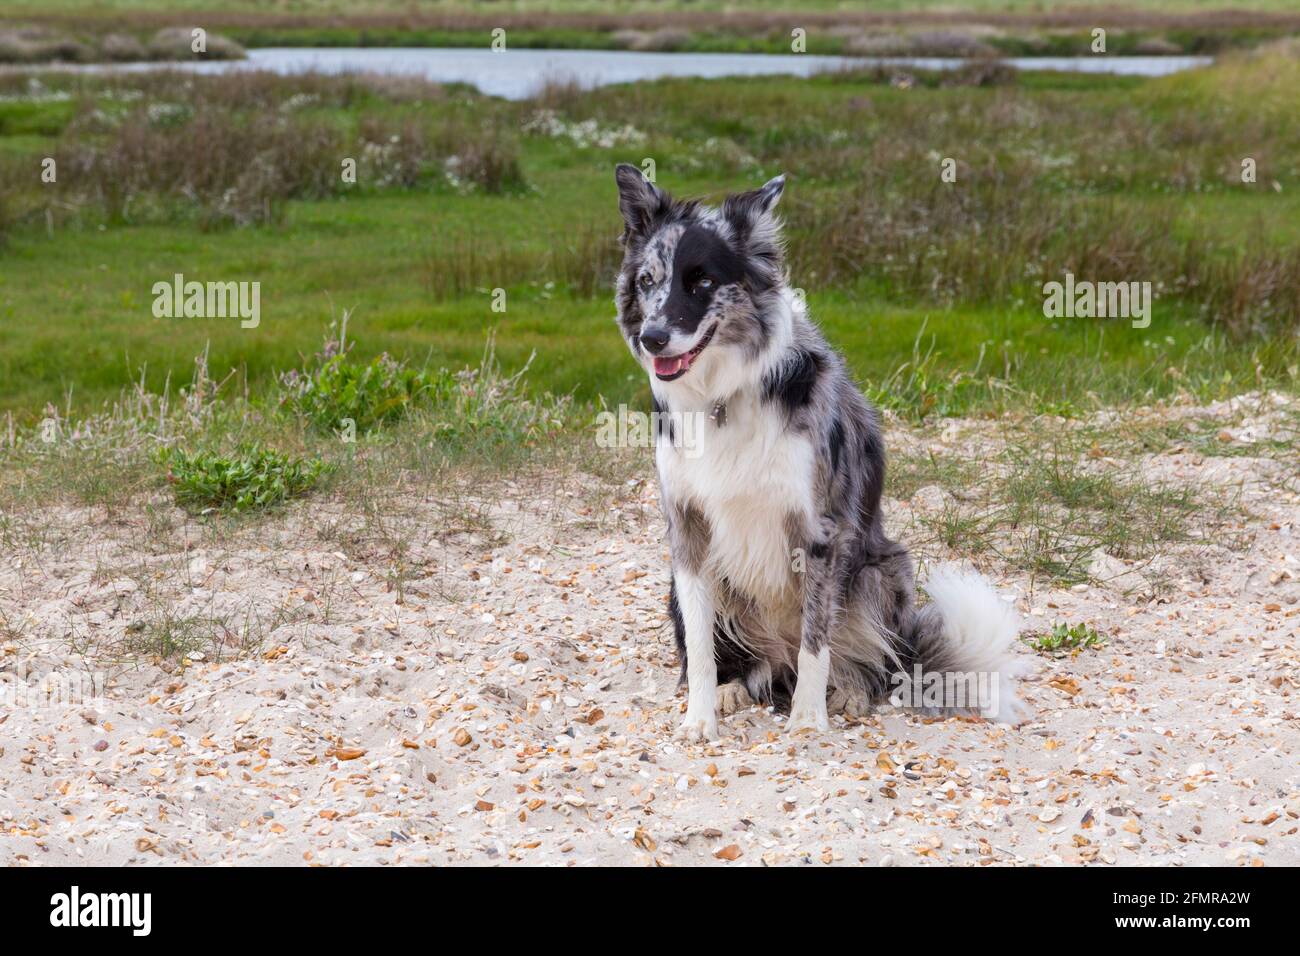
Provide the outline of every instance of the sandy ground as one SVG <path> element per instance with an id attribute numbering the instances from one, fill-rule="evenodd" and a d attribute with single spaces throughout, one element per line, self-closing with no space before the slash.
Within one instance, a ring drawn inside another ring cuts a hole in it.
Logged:
<path id="1" fill-rule="evenodd" d="M 0 555 L 0 608 L 10 627 L 1 662 L 9 696 L 0 715 L 0 861 L 10 864 L 812 864 L 928 865 L 1045 864 L 1300 864 L 1300 670 L 1300 499 L 1280 462 L 1247 454 L 1213 458 L 1175 448 L 1150 458 L 1150 470 L 1240 489 L 1255 517 L 1246 548 L 1204 548 L 1177 564 L 1174 584 L 1158 599 L 1124 595 L 1122 565 L 1107 583 L 1031 590 L 1028 576 L 986 567 L 999 589 L 1013 595 L 1031 631 L 1061 620 L 1089 622 L 1109 638 L 1106 648 L 1054 659 L 1020 647 L 1036 672 L 1022 687 L 1034 716 L 1017 729 L 970 719 L 927 720 L 891 709 L 857 721 L 834 716 L 829 734 L 790 737 L 778 716 L 757 708 L 725 718 L 719 744 L 683 746 L 672 735 L 684 706 L 663 605 L 667 562 L 653 483 L 630 485 L 607 513 L 591 513 L 579 483 L 505 494 L 492 516 L 500 537 L 437 538 L 431 502 L 412 501 L 414 576 L 397 590 L 366 547 L 340 545 L 334 507 L 313 503 L 220 542 L 191 522 L 148 538 L 94 514 L 50 513 L 62 536 L 40 553 Z M 112 644 L 146 613 L 143 589 L 161 594 L 171 611 L 240 621 L 256 606 L 265 634 L 256 655 L 232 661 L 108 666 L 71 648 Z M 105 700 L 42 705 L 29 690 L 39 674 L 103 668 Z M 908 538 L 935 488 L 887 505 L 893 532 Z M 950 453 L 991 426 L 955 422 L 928 440 L 938 454 Z M 1246 421 L 1233 438 L 1250 442 L 1262 425 Z M 894 427 L 892 444 L 918 440 Z"/>

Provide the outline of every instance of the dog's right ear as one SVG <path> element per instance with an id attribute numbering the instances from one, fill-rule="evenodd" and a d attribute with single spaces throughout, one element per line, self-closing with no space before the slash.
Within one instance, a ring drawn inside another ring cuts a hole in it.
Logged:
<path id="1" fill-rule="evenodd" d="M 669 204 L 667 195 L 646 179 L 637 167 L 624 163 L 617 166 L 615 172 L 619 193 L 619 207 L 625 222 L 625 239 L 631 236 L 647 237 L 655 217 Z"/>

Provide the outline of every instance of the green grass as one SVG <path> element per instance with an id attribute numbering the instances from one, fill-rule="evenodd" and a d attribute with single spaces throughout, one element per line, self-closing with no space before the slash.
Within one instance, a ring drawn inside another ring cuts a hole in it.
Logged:
<path id="1" fill-rule="evenodd" d="M 646 385 L 616 331 L 609 297 L 581 299 L 531 283 L 507 283 L 507 310 L 494 314 L 487 291 L 438 302 L 423 288 L 421 259 L 431 245 L 428 211 L 406 197 L 369 197 L 338 203 L 306 203 L 292 209 L 284 229 L 247 230 L 233 243 L 229 234 L 204 235 L 182 227 L 148 226 L 22 236 L 12 240 L 0 281 L 0 407 L 31 415 L 71 391 L 77 408 L 87 412 L 141 376 L 157 391 L 208 345 L 217 378 L 233 371 L 259 389 L 318 347 L 323 317 L 334 308 L 351 308 L 360 358 L 383 352 L 452 369 L 476 362 L 488 331 L 497 331 L 497 354 L 507 368 L 516 368 L 536 352 L 530 381 L 541 387 L 588 401 L 602 395 L 613 403 L 647 398 Z M 1102 402 L 1171 392 L 1184 383 L 1167 375 L 1173 367 L 1209 396 L 1228 394 L 1255 385 L 1254 355 L 1274 346 L 1229 344 L 1196 318 L 1158 314 L 1149 329 L 1106 328 L 1084 320 L 1050 322 L 1030 306 L 909 306 L 850 291 L 810 294 L 812 312 L 863 382 L 889 401 L 935 413 L 1064 402 L 1094 392 Z M 262 282 L 262 318 L 258 329 L 243 329 L 236 319 L 156 319 L 150 311 L 152 283 L 179 271 L 190 276 Z M 483 201 L 448 196 L 435 200 L 443 222 Z M 519 220 L 552 218 L 542 195 L 524 200 Z M 1011 380 L 1014 390 L 987 387 L 988 374 Z M 924 384 L 910 379 L 912 369 L 923 364 Z M 950 385 L 963 372 L 965 386 Z"/>
<path id="2" fill-rule="evenodd" d="M 208 345 L 215 376 L 234 372 L 260 389 L 319 345 L 322 319 L 333 307 L 354 309 L 352 324 L 361 359 L 386 353 L 453 369 L 476 362 L 488 331 L 497 331 L 497 355 L 507 368 L 517 368 L 535 351 L 531 383 L 585 401 L 604 395 L 612 403 L 647 399 L 647 387 L 616 331 L 610 298 L 577 298 L 532 284 L 507 284 L 507 311 L 494 314 L 487 292 L 437 302 L 422 288 L 420 251 L 429 245 L 426 212 L 406 199 L 367 198 L 339 204 L 305 204 L 289 213 L 294 222 L 284 230 L 250 230 L 233 243 L 226 234 L 204 235 L 179 227 L 149 226 L 13 239 L 0 281 L 0 406 L 28 415 L 72 392 L 76 408 L 86 412 L 141 376 L 157 391 Z M 1043 407 L 1093 393 L 1104 402 L 1170 393 L 1183 383 L 1167 374 L 1174 367 L 1208 396 L 1228 394 L 1255 385 L 1254 353 L 1270 347 L 1230 345 L 1194 317 L 1157 316 L 1149 329 L 1104 328 L 1084 320 L 1049 322 L 1036 309 L 989 306 L 911 307 L 849 291 L 809 295 L 812 312 L 863 383 L 900 408 L 939 414 L 1011 406 Z M 262 318 L 258 329 L 242 329 L 237 319 L 156 319 L 150 312 L 152 283 L 179 271 L 189 276 L 262 282 Z M 923 384 L 910 379 L 914 344 L 929 354 Z M 988 387 L 987 375 L 1010 379 L 1014 390 Z M 545 216 L 540 197 L 527 201 Z"/>

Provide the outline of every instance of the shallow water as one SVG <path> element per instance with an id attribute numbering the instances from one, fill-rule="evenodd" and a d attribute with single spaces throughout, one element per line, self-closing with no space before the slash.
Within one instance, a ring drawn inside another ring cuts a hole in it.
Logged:
<path id="1" fill-rule="evenodd" d="M 116 72 L 177 67 L 207 74 L 259 69 L 284 74 L 312 71 L 326 73 L 363 72 L 417 76 L 433 81 L 469 83 L 487 94 L 513 99 L 526 98 L 548 80 L 574 78 L 584 85 L 595 86 L 666 77 L 703 77 L 781 75 L 805 76 L 851 66 L 890 65 L 922 69 L 945 70 L 959 67 L 972 61 L 956 58 L 857 58 L 803 54 L 695 53 L 518 49 L 494 52 L 486 48 L 264 48 L 250 50 L 248 60 L 189 63 L 99 65 L 69 69 Z M 1083 56 L 1075 57 L 1009 58 L 1001 61 L 1016 68 L 1152 76 L 1158 76 L 1209 64 L 1213 58 L 1189 56 Z"/>

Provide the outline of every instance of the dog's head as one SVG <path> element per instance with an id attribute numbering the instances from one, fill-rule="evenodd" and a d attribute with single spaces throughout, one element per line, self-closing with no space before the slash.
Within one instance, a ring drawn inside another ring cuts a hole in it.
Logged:
<path id="1" fill-rule="evenodd" d="M 725 360 L 727 351 L 741 350 L 750 358 L 763 348 L 771 332 L 765 315 L 769 299 L 778 294 L 783 281 L 780 224 L 772 212 L 784 188 L 784 176 L 775 177 L 760 188 L 728 197 L 715 209 L 694 201 L 677 201 L 645 179 L 637 168 L 623 163 L 616 168 L 620 210 L 624 219 L 624 261 L 618 281 L 618 318 L 632 353 L 658 382 L 708 378 L 708 367 Z"/>

